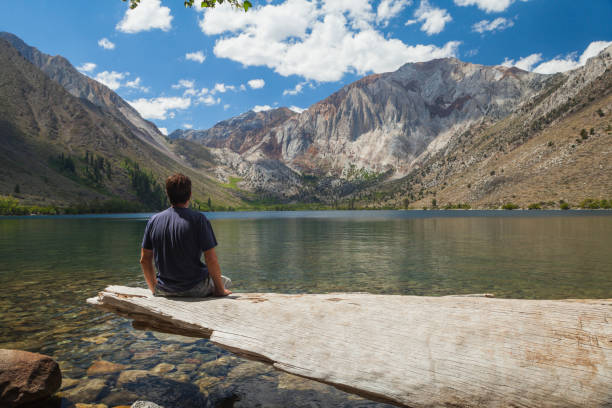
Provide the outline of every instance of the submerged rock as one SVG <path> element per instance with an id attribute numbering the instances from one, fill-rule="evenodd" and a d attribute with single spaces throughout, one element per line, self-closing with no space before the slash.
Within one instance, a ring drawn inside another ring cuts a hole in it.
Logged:
<path id="1" fill-rule="evenodd" d="M 127 367 L 121 364 L 113 363 L 108 361 L 102 360 L 95 361 L 88 369 L 87 372 L 87 376 L 92 376 L 110 374 L 122 371 Z"/>
<path id="2" fill-rule="evenodd" d="M 167 373 L 172 371 L 176 368 L 174 365 L 167 363 L 160 363 L 151 370 L 152 373 L 158 374 L 162 374 Z"/>
<path id="3" fill-rule="evenodd" d="M 17 350 L 0 349 L 0 407 L 11 407 L 39 402 L 46 399 L 56 392 L 61 387 L 61 372 L 58 364 L 49 356 Z"/>
<path id="4" fill-rule="evenodd" d="M 99 400 L 108 390 L 108 386 L 106 381 L 102 379 L 97 378 L 95 379 L 85 379 L 80 382 L 78 386 L 67 391 L 63 392 L 63 396 L 73 402 L 86 402 Z"/>
<path id="5" fill-rule="evenodd" d="M 149 401 L 137 401 L 133 403 L 130 408 L 164 408 L 164 407 Z"/>
<path id="6" fill-rule="evenodd" d="M 96 404 L 80 403 L 76 403 L 75 406 L 75 408 L 107 408 L 109 407 L 105 404 Z"/>

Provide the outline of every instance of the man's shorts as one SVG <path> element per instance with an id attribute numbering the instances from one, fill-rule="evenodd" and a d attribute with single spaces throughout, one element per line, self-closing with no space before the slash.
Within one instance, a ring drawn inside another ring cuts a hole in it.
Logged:
<path id="1" fill-rule="evenodd" d="M 186 291 L 180 292 L 169 292 L 162 289 L 157 286 L 155 287 L 154 296 L 173 297 L 204 297 L 213 296 L 215 288 L 213 280 L 209 276 L 194 287 Z M 222 275 L 221 277 L 223 281 L 224 286 L 227 290 L 231 285 L 231 279 L 227 277 Z"/>

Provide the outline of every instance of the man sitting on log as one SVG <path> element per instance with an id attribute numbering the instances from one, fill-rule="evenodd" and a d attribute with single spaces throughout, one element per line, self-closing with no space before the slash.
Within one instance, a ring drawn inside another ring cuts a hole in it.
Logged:
<path id="1" fill-rule="evenodd" d="M 210 223 L 202 213 L 189 209 L 189 203 L 191 196 L 191 180 L 183 174 L 175 174 L 166 179 L 166 192 L 172 207 L 152 216 L 145 229 L 142 245 L 140 262 L 148 287 L 155 296 L 205 297 L 210 296 L 227 296 L 232 292 L 226 289 L 232 284 L 229 278 L 222 276 L 214 248 L 218 244 Z M 204 252 L 205 264 L 201 260 L 201 253 Z M 153 264 L 153 258 L 157 269 L 157 276 Z"/>

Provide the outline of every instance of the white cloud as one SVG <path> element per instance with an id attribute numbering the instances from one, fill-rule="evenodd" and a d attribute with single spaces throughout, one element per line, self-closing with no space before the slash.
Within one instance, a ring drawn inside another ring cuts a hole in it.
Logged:
<path id="1" fill-rule="evenodd" d="M 205 61 L 206 57 L 202 51 L 195 51 L 197 52 L 186 53 L 185 55 L 185 59 L 197 62 L 201 64 Z"/>
<path id="2" fill-rule="evenodd" d="M 194 88 L 195 84 L 195 80 L 180 79 L 177 84 L 173 84 L 171 87 L 174 89 L 182 89 L 180 88 L 190 89 Z"/>
<path id="3" fill-rule="evenodd" d="M 265 85 L 265 81 L 262 79 L 253 79 L 248 81 L 248 85 L 253 89 L 260 89 L 264 87 Z"/>
<path id="4" fill-rule="evenodd" d="M 256 105 L 251 109 L 255 112 L 259 112 L 271 110 L 273 108 L 269 105 Z"/>
<path id="5" fill-rule="evenodd" d="M 388 24 L 388 21 L 396 16 L 406 7 L 412 4 L 412 0 L 382 0 L 379 4 L 377 11 L 376 18 L 376 22 L 385 26 Z"/>
<path id="6" fill-rule="evenodd" d="M 283 95 L 296 95 L 301 93 L 303 89 L 304 83 L 299 83 L 292 89 L 286 89 L 283 91 Z"/>
<path id="7" fill-rule="evenodd" d="M 452 21 L 452 18 L 447 10 L 434 7 L 431 6 L 427 0 L 422 0 L 419 7 L 414 14 L 415 19 L 407 21 L 406 25 L 414 24 L 418 22 L 422 22 L 421 31 L 425 32 L 429 35 L 437 34 L 440 33 L 448 22 Z"/>
<path id="8" fill-rule="evenodd" d="M 306 109 L 295 106 L 290 106 L 289 109 L 297 113 L 301 113 L 306 110 Z"/>
<path id="9" fill-rule="evenodd" d="M 472 6 L 474 5 L 480 9 L 488 13 L 495 12 L 501 12 L 507 9 L 515 0 L 454 0 L 454 3 L 459 6 Z M 527 1 L 523 0 L 521 1 Z"/>
<path id="10" fill-rule="evenodd" d="M 188 129 L 192 129 L 193 127 L 193 125 L 191 124 L 186 123 L 182 125 L 184 127 L 182 128 Z"/>
<path id="11" fill-rule="evenodd" d="M 241 63 L 245 66 L 266 66 L 283 76 L 298 75 L 308 79 L 324 82 L 339 80 L 347 73 L 365 74 L 371 72 L 386 72 L 395 70 L 405 63 L 423 61 L 455 55 L 459 42 L 449 42 L 442 46 L 416 44 L 408 45 L 397 39 L 389 38 L 372 26 L 377 18 L 367 0 L 286 0 L 279 4 L 271 4 L 255 7 L 247 13 L 237 13 L 228 7 L 221 6 L 203 11 L 200 27 L 205 35 L 224 35 L 216 40 L 214 52 L 217 57 L 230 59 Z"/>
<path id="12" fill-rule="evenodd" d="M 235 91 L 236 87 L 232 85 L 227 85 L 223 83 L 216 83 L 214 87 L 210 92 L 213 95 L 217 93 L 224 93 L 228 91 Z M 205 88 L 202 89 L 203 93 Z M 205 92 L 208 92 L 207 88 Z"/>
<path id="13" fill-rule="evenodd" d="M 167 128 L 163 127 L 158 127 L 159 131 L 164 135 L 166 136 L 168 135 L 168 131 Z"/>
<path id="14" fill-rule="evenodd" d="M 538 63 L 542 60 L 542 55 L 539 53 L 535 53 L 525 57 L 521 58 L 516 62 L 512 59 L 507 58 L 503 61 L 501 65 L 509 67 L 514 66 L 523 70 L 527 71 L 531 71 L 533 66 Z"/>
<path id="15" fill-rule="evenodd" d="M 97 66 L 95 63 L 89 62 L 85 62 L 87 63 L 83 63 L 81 66 L 77 67 L 78 70 L 85 73 L 89 73 L 93 71 L 94 71 Z"/>
<path id="16" fill-rule="evenodd" d="M 127 81 L 124 85 L 125 87 L 139 90 L 144 92 L 148 92 L 149 88 L 141 85 L 141 79 L 142 78 L 138 77 L 137 78 L 131 81 Z"/>
<path id="17" fill-rule="evenodd" d="M 223 107 L 224 110 L 226 110 L 230 108 L 230 104 L 225 104 Z"/>
<path id="18" fill-rule="evenodd" d="M 170 30 L 173 17 L 170 13 L 170 9 L 161 5 L 161 0 L 142 0 L 139 6 L 133 9 L 128 9 L 123 18 L 116 26 L 116 30 L 126 33 L 137 33 L 143 31 L 148 31 L 154 29 L 160 29 L 164 31 Z"/>
<path id="19" fill-rule="evenodd" d="M 140 114 L 143 118 L 150 119 L 157 119 L 164 120 L 168 117 L 174 117 L 174 112 L 170 112 L 173 110 L 183 110 L 189 108 L 191 104 L 191 98 L 171 97 L 158 97 L 149 99 L 142 98 L 132 101 L 128 101 Z"/>
<path id="20" fill-rule="evenodd" d="M 501 31 L 511 27 L 514 25 L 514 21 L 510 19 L 503 18 L 502 16 L 491 21 L 486 20 L 482 20 L 476 23 L 472 26 L 472 30 L 479 33 L 483 33 L 487 31 Z"/>
<path id="21" fill-rule="evenodd" d="M 115 44 L 106 38 L 103 38 L 98 41 L 98 45 L 103 48 L 108 50 L 112 50 L 115 48 Z"/>
<path id="22" fill-rule="evenodd" d="M 240 91 L 246 91 L 246 86 L 243 84 L 241 84 L 239 88 Z"/>
<path id="23" fill-rule="evenodd" d="M 114 90 L 118 89 L 121 85 L 121 80 L 125 79 L 126 73 L 124 73 L 113 71 L 104 71 L 97 74 L 94 79 L 110 88 L 110 89 Z"/>
<path id="24" fill-rule="evenodd" d="M 559 72 L 563 72 L 577 68 L 585 65 L 588 59 L 595 56 L 604 49 L 611 45 L 612 42 L 600 41 L 595 41 L 590 43 L 581 55 L 577 59 L 577 52 L 571 53 L 563 57 L 556 57 L 548 61 L 542 62 L 542 56 L 539 52 L 520 59 L 516 62 L 512 59 L 506 58 L 502 64 L 505 66 L 515 66 L 522 69 L 542 74 L 551 74 Z"/>
<path id="25" fill-rule="evenodd" d="M 211 95 L 208 95 L 204 96 L 200 96 L 197 103 L 202 103 L 206 105 L 207 106 L 211 106 L 215 105 L 220 104 L 221 100 L 221 99 L 217 97 L 217 98 Z"/>

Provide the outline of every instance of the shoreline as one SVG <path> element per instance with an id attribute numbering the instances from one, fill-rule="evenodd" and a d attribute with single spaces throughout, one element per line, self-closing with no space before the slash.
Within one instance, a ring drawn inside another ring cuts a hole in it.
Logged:
<path id="1" fill-rule="evenodd" d="M 536 210 L 519 208 L 510 210 L 501 208 L 493 209 L 480 208 L 460 209 L 407 209 L 371 208 L 369 209 L 290 209 L 276 210 L 272 209 L 262 210 L 243 209 L 230 211 L 199 211 L 205 214 L 211 219 L 238 218 L 251 214 L 266 215 L 266 214 L 283 213 L 289 214 L 306 213 L 310 214 L 323 213 L 347 214 L 368 213 L 374 214 L 388 212 L 425 215 L 425 217 L 414 217 L 418 218 L 429 218 L 438 215 L 452 215 L 461 216 L 469 214 L 470 217 L 488 216 L 504 214 L 504 216 L 510 216 L 527 215 L 531 216 L 546 215 L 612 215 L 612 209 L 606 209 L 572 208 L 567 210 L 559 209 L 542 209 Z M 118 218 L 147 218 L 151 215 L 155 214 L 160 211 L 87 213 L 73 214 L 68 213 L 62 214 L 32 214 L 10 215 L 0 215 L 0 220 L 19 219 L 95 219 Z M 214 216 L 219 213 L 220 217 Z"/>

